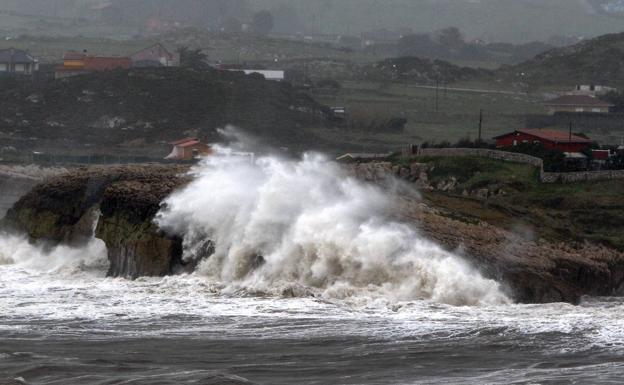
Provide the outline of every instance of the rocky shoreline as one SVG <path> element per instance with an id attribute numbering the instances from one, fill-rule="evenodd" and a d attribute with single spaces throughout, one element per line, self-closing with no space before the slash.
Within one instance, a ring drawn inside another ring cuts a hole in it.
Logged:
<path id="1" fill-rule="evenodd" d="M 186 265 L 182 260 L 182 239 L 168 235 L 158 229 L 153 220 L 164 198 L 189 181 L 188 166 L 153 165 L 80 168 L 48 179 L 34 188 L 17 202 L 2 221 L 3 228 L 27 234 L 32 240 L 53 243 L 80 244 L 94 236 L 104 241 L 107 247 L 110 267 L 107 275 L 115 277 L 163 276 L 192 270 L 193 266 Z M 405 194 L 401 199 L 399 218 L 415 225 L 429 238 L 448 249 L 461 254 L 486 276 L 500 281 L 516 301 L 524 303 L 566 302 L 577 303 L 583 295 L 607 296 L 624 294 L 624 253 L 602 245 L 575 242 L 557 243 L 528 237 L 484 222 L 471 222 L 455 218 L 452 214 Z M 382 170 L 355 170 L 358 177 L 378 183 L 384 178 Z M 424 182 L 425 174 L 421 168 L 415 166 L 407 173 L 418 174 L 417 180 Z"/>

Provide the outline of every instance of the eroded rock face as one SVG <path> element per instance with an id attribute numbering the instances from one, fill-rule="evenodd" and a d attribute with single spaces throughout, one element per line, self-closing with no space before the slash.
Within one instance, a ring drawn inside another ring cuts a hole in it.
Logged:
<path id="1" fill-rule="evenodd" d="M 95 167 L 78 169 L 51 179 L 37 186 L 19 201 L 7 214 L 3 225 L 25 233 L 33 239 L 57 243 L 80 244 L 94 236 L 103 240 L 107 246 L 110 265 L 108 276 L 135 278 L 142 276 L 163 276 L 185 267 L 181 261 L 182 247 L 181 239 L 169 236 L 160 231 L 152 221 L 158 211 L 162 200 L 187 181 L 183 175 L 189 168 L 185 166 L 153 165 L 137 166 Z"/>
<path id="2" fill-rule="evenodd" d="M 100 167 L 78 169 L 40 184 L 24 197 L 8 212 L 4 225 L 22 231 L 34 239 L 58 243 L 80 243 L 94 235 L 106 242 L 110 264 L 109 276 L 117 277 L 162 276 L 193 269 L 195 262 L 183 263 L 182 258 L 182 239 L 168 235 L 159 230 L 153 221 L 162 201 L 175 190 L 187 183 L 186 166 L 143 165 L 139 166 Z M 508 289 L 510 295 L 519 302 L 531 303 L 564 301 L 574 303 L 583 295 L 624 295 L 624 254 L 609 247 L 586 243 L 555 243 L 523 236 L 483 222 L 474 223 L 454 217 L 451 213 L 426 205 L 410 196 L 405 196 L 398 215 L 401 220 L 414 224 L 424 235 L 446 248 L 462 255 L 486 276 L 502 282 Z M 361 165 L 357 176 L 379 182 L 388 179 L 386 167 L 365 168 Z M 421 175 L 424 171 L 419 165 L 412 165 L 412 176 Z M 213 245 L 207 241 L 205 254 L 209 255 Z M 96 215 L 99 219 L 95 230 L 93 225 Z"/>

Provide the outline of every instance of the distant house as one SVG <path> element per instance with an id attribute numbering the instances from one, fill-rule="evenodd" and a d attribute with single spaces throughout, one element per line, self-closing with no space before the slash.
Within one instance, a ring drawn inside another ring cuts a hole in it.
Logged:
<path id="1" fill-rule="evenodd" d="M 37 60 L 27 52 L 25 51 L 13 48 L 7 48 L 9 49 L 0 50 L 0 74 L 31 75 L 35 73 L 39 68 L 39 64 Z"/>
<path id="2" fill-rule="evenodd" d="M 614 92 L 618 90 L 616 88 L 600 85 L 577 85 L 573 91 L 569 94 L 576 95 L 582 95 L 599 96 L 604 95 L 608 93 L 613 91 Z"/>
<path id="3" fill-rule="evenodd" d="M 347 153 L 343 155 L 336 158 L 336 162 L 347 163 L 369 162 L 378 161 L 385 161 L 391 155 L 387 153 L 383 154 L 369 153 Z"/>
<path id="4" fill-rule="evenodd" d="M 254 74 L 260 74 L 264 76 L 266 80 L 277 81 L 283 81 L 285 78 L 285 71 L 281 70 L 262 70 L 245 69 L 241 70 L 247 75 Z"/>
<path id="5" fill-rule="evenodd" d="M 212 153 L 212 148 L 208 145 L 203 143 L 196 138 L 187 138 L 176 141 L 170 143 L 173 147 L 171 153 L 164 159 L 171 160 L 192 160 L 202 156 L 208 155 Z"/>
<path id="6" fill-rule="evenodd" d="M 561 131 L 546 129 L 520 129 L 507 134 L 495 137 L 497 148 L 506 148 L 516 146 L 522 144 L 540 144 L 546 148 L 559 150 L 563 152 L 577 153 L 589 148 L 592 143 L 591 139 L 582 136 L 576 135 Z"/>
<path id="7" fill-rule="evenodd" d="M 162 44 L 158 43 L 143 49 L 131 55 L 132 65 L 134 67 L 172 67 L 179 66 L 180 61 L 179 54 L 172 53 L 165 48 Z"/>
<path id="8" fill-rule="evenodd" d="M 613 107 L 613 104 L 605 102 L 594 96 L 590 95 L 565 95 L 548 101 L 544 104 L 547 109 L 549 114 L 553 115 L 557 113 L 609 113 L 611 108 Z"/>
<path id="9" fill-rule="evenodd" d="M 63 57 L 63 64 L 59 66 L 55 69 L 55 79 L 70 77 L 87 73 L 119 69 L 128 69 L 132 67 L 132 61 L 129 57 L 101 56 L 87 55 L 86 53 L 72 52 L 66 52 Z"/>

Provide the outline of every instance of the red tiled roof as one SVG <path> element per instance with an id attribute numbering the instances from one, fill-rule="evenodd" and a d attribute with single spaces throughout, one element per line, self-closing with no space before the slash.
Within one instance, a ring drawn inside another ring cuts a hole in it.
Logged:
<path id="1" fill-rule="evenodd" d="M 185 148 L 186 147 L 190 147 L 201 143 L 201 142 L 197 140 L 193 140 L 193 141 L 184 142 L 184 143 L 177 145 L 177 146 Z"/>
<path id="2" fill-rule="evenodd" d="M 84 66 L 86 70 L 98 71 L 111 70 L 121 68 L 127 69 L 131 67 L 132 63 L 131 59 L 127 57 L 115 57 L 93 56 L 86 56 L 84 59 Z"/>
<path id="3" fill-rule="evenodd" d="M 169 143 L 172 145 L 179 145 L 188 142 L 193 141 L 197 141 L 197 138 L 194 138 L 189 137 L 175 141 Z"/>
<path id="4" fill-rule="evenodd" d="M 565 95 L 555 99 L 547 101 L 544 105 L 551 106 L 592 106 L 611 107 L 614 105 L 592 96 L 586 95 Z"/>
<path id="5" fill-rule="evenodd" d="M 66 60 L 82 60 L 84 59 L 86 55 L 82 53 L 76 52 L 67 52 L 63 55 L 63 59 Z"/>
<path id="6" fill-rule="evenodd" d="M 588 143 L 592 143 L 592 140 L 581 136 L 572 134 L 572 136 L 567 132 L 560 131 L 548 129 L 520 129 L 516 131 L 537 137 L 546 140 L 553 142 L 557 142 Z"/>

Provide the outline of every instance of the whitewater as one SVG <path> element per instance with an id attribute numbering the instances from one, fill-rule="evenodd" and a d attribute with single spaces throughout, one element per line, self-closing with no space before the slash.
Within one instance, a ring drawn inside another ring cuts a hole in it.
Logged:
<path id="1" fill-rule="evenodd" d="M 617 298 L 585 298 L 579 306 L 566 304 L 526 305 L 513 304 L 500 284 L 481 275 L 478 268 L 420 236 L 415 228 L 396 219 L 402 208 L 393 194 L 400 185 L 381 188 L 361 183 L 316 153 L 293 161 L 273 156 L 250 158 L 224 148 L 192 170 L 193 182 L 164 201 L 156 223 L 167 232 L 184 236 L 184 258 L 199 262 L 194 273 L 160 278 L 105 278 L 108 265 L 105 243 L 94 238 L 84 247 L 36 245 L 19 235 L 0 234 L 0 378 L 21 378 L 30 384 L 504 384 L 619 384 L 624 373 L 624 300 Z"/>

